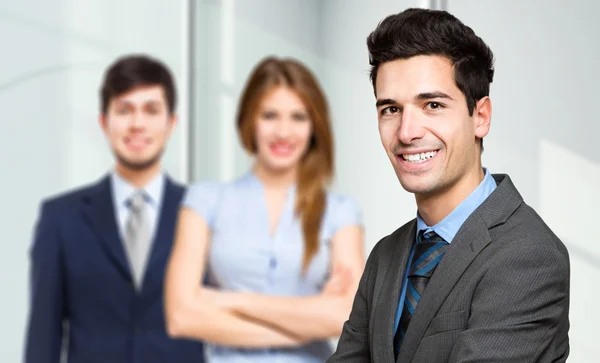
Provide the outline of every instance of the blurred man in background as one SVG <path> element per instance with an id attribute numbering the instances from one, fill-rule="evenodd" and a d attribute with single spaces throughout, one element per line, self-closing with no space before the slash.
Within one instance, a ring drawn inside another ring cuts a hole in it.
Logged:
<path id="1" fill-rule="evenodd" d="M 64 353 L 69 363 L 109 362 L 114 363 L 191 363 L 203 362 L 203 345 L 197 342 L 170 339 L 166 333 L 163 312 L 163 285 L 165 266 L 171 249 L 177 215 L 184 188 L 170 179 L 162 169 L 161 158 L 168 139 L 176 123 L 176 93 L 175 82 L 169 69 L 159 61 L 143 55 L 133 55 L 120 58 L 107 70 L 101 90 L 101 106 L 100 123 L 115 156 L 115 168 L 94 184 L 45 200 L 42 204 L 31 250 L 31 297 L 25 356 L 25 363 L 56 363 Z"/>

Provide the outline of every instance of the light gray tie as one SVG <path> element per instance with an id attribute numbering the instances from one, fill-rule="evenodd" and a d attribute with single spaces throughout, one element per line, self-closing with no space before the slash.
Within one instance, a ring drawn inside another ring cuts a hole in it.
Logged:
<path id="1" fill-rule="evenodd" d="M 126 223 L 125 230 L 125 243 L 135 284 L 139 291 L 141 289 L 143 276 L 150 245 L 150 225 L 147 208 L 147 204 L 145 200 L 143 192 L 137 192 L 130 198 L 130 207 L 129 216 Z"/>

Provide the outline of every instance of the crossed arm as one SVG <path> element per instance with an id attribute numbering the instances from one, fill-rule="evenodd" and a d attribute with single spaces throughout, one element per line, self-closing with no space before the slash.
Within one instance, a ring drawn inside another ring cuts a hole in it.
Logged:
<path id="1" fill-rule="evenodd" d="M 173 252 L 169 263 L 165 285 L 165 305 L 168 331 L 171 336 L 198 339 L 222 345 L 245 347 L 271 347 L 296 346 L 312 339 L 336 336 L 348 315 L 356 284 L 362 270 L 362 231 L 357 227 L 347 227 L 339 231 L 334 238 L 333 245 L 332 262 L 335 266 L 344 265 L 344 269 L 333 275 L 323 294 L 309 297 L 287 297 L 269 296 L 247 293 L 222 292 L 199 286 L 204 270 L 210 236 L 210 230 L 205 220 L 191 209 L 183 208 L 180 214 Z M 343 238 L 344 249 L 339 248 Z"/>
<path id="2" fill-rule="evenodd" d="M 362 231 L 358 226 L 352 225 L 340 229 L 333 238 L 332 245 L 332 260 L 333 272 L 321 294 L 312 296 L 300 297 L 291 297 L 273 296 L 243 292 L 223 292 L 209 289 L 208 294 L 220 305 L 228 308 L 244 317 L 259 321 L 305 340 L 316 339 L 324 339 L 339 336 L 344 323 L 348 318 L 352 305 L 353 300 L 364 265 L 364 255 Z"/>

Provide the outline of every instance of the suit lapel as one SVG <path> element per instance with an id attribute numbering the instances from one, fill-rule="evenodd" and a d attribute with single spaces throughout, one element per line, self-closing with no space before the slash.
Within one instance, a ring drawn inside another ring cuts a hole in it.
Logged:
<path id="1" fill-rule="evenodd" d="M 395 327 L 395 318 L 398 306 L 404 273 L 415 237 L 416 229 L 416 220 L 411 222 L 388 237 L 391 239 L 396 246 L 391 257 L 388 261 L 387 266 L 387 270 L 381 283 L 376 285 L 374 291 L 374 298 L 376 303 L 373 311 L 377 312 L 373 318 L 374 323 L 373 330 L 373 356 L 382 357 L 382 361 L 391 362 L 394 360 L 393 343 L 393 339 Z"/>
<path id="2" fill-rule="evenodd" d="M 428 326 L 446 298 L 472 261 L 491 240 L 487 227 L 475 212 L 465 222 L 457 234 L 431 278 L 412 318 L 407 333 L 404 338 L 397 362 L 407 362 L 411 361 Z"/>
<path id="3" fill-rule="evenodd" d="M 98 236 L 102 247 L 108 256 L 125 278 L 131 280 L 131 275 L 123 244 L 118 231 L 113 200 L 112 189 L 109 176 L 107 176 L 100 181 L 97 185 L 90 190 L 89 194 L 85 195 L 83 199 L 84 203 L 83 208 L 83 212 L 85 219 Z"/>
<path id="4" fill-rule="evenodd" d="M 146 286 L 149 281 L 148 276 L 170 253 L 174 237 L 176 222 L 181 200 L 183 195 L 183 188 L 173 183 L 170 178 L 166 177 L 162 200 L 162 204 L 158 219 L 158 224 L 154 239 L 152 246 L 150 257 L 147 264 L 144 275 L 143 289 L 147 288 Z"/>
<path id="5" fill-rule="evenodd" d="M 469 217 L 461 227 L 429 282 L 410 323 L 408 331 L 403 341 L 397 362 L 410 362 L 413 358 L 420 342 L 427 328 L 446 298 L 470 264 L 485 247 L 491 242 L 490 229 L 505 222 L 510 215 L 519 207 L 523 200 L 507 175 L 493 175 L 498 185 L 496 189 Z"/>

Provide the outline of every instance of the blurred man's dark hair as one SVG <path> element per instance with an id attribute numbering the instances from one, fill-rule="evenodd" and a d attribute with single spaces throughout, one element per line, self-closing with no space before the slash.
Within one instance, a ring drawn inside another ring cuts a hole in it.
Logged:
<path id="1" fill-rule="evenodd" d="M 160 86 L 163 88 L 168 107 L 169 113 L 173 114 L 176 107 L 177 96 L 173 76 L 168 68 L 161 61 L 146 55 L 127 55 L 116 60 L 107 70 L 105 74 L 101 89 L 101 112 L 106 113 L 112 99 L 136 88 L 148 86 Z"/>

